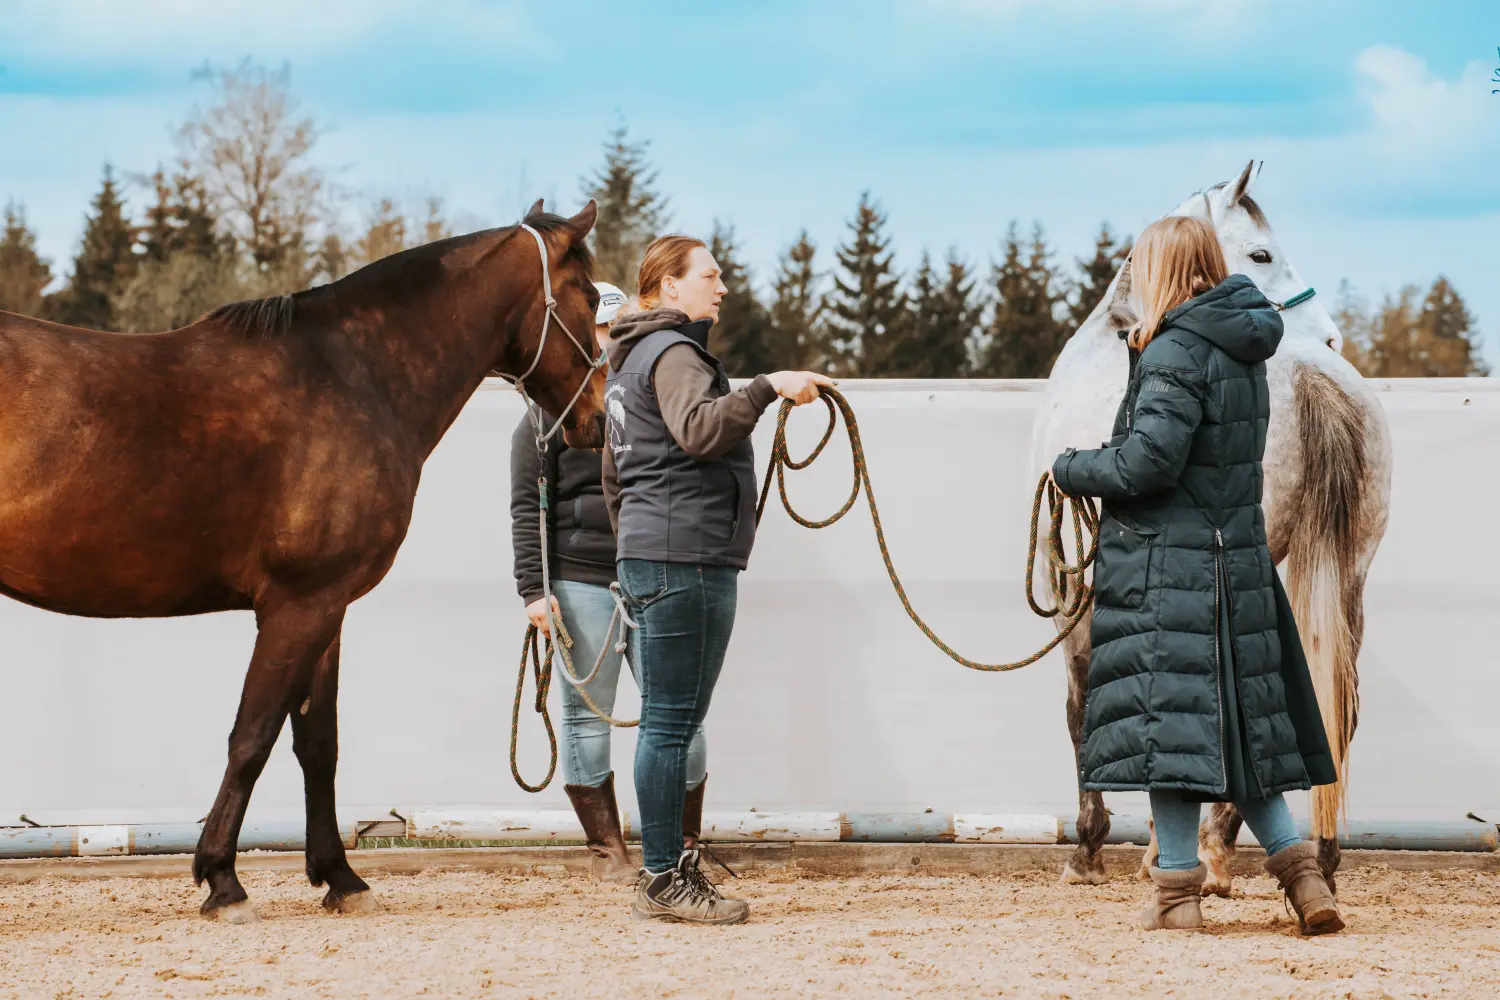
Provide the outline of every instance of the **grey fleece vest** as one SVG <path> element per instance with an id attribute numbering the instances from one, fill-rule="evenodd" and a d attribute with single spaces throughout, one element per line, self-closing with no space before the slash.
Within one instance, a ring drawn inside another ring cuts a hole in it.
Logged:
<path id="1" fill-rule="evenodd" d="M 697 461 L 679 447 L 664 422 L 653 384 L 653 373 L 663 352 L 678 344 L 690 344 L 718 373 L 710 392 L 717 398 L 731 391 L 725 369 L 704 347 L 675 329 L 647 334 L 609 375 L 606 393 L 607 425 L 617 473 L 620 495 L 617 548 L 618 558 L 661 562 L 746 568 L 754 540 L 756 491 L 753 446 L 747 438 L 716 461 Z"/>

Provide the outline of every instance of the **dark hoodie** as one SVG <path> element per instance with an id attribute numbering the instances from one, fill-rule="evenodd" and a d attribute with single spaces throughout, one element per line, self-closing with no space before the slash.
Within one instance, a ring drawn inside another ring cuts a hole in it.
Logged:
<path id="1" fill-rule="evenodd" d="M 651 333 L 675 329 L 698 345 L 702 352 L 680 343 L 663 352 L 653 373 L 652 384 L 664 423 L 679 447 L 693 459 L 712 462 L 749 437 L 759 419 L 777 395 L 764 374 L 739 389 L 720 396 L 713 390 L 718 372 L 705 358 L 711 320 L 690 321 L 687 315 L 675 309 L 654 309 L 623 318 L 612 328 L 608 352 L 611 368 L 620 371 L 633 348 Z M 603 466 L 603 489 L 612 524 L 617 532 L 620 503 L 618 477 L 612 450 L 606 444 Z"/>
<path id="2" fill-rule="evenodd" d="M 1334 774 L 1301 646 L 1267 547 L 1261 499 L 1263 454 L 1271 406 L 1264 367 L 1283 335 L 1281 318 L 1246 276 L 1236 275 L 1172 311 L 1133 366 L 1111 447 L 1064 453 L 1052 470 L 1064 492 L 1103 498 L 1091 632 L 1092 647 L 1080 762 L 1083 787 L 1099 791 L 1172 789 L 1200 799 L 1251 799 L 1331 781 Z"/>

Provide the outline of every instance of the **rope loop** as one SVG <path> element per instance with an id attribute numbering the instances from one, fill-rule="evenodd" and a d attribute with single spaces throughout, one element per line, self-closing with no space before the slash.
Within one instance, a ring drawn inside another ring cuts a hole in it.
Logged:
<path id="1" fill-rule="evenodd" d="M 810 529 L 824 529 L 840 521 L 854 506 L 863 489 L 887 574 L 908 617 L 936 647 L 951 659 L 970 670 L 1005 673 L 1037 662 L 1069 636 L 1091 609 L 1094 593 L 1084 574 L 1097 556 L 1099 515 L 1095 500 L 1064 495 L 1047 473 L 1038 482 L 1033 501 L 1024 589 L 1028 605 L 1037 616 L 1056 620 L 1058 633 L 1038 651 L 1023 659 L 1007 663 L 985 663 L 966 658 L 941 639 L 915 610 L 899 577 L 890 554 L 871 481 L 857 418 L 847 400 L 836 388 L 820 387 L 821 398 L 828 410 L 828 424 L 816 447 L 801 461 L 790 458 L 785 429 L 794 404 L 784 400 L 780 408 L 770 462 L 757 506 L 757 525 L 762 518 L 774 477 L 783 507 L 795 523 Z M 786 471 L 804 471 L 820 456 L 832 438 L 841 416 L 847 431 L 853 463 L 853 481 L 848 498 L 834 514 L 820 520 L 809 519 L 794 509 L 786 490 Z M 1054 604 L 1049 608 L 1041 605 L 1035 595 L 1035 564 L 1043 501 L 1048 507 L 1048 533 L 1046 538 L 1047 578 Z M 1068 563 L 1064 541 L 1064 519 L 1070 512 L 1077 563 Z"/>

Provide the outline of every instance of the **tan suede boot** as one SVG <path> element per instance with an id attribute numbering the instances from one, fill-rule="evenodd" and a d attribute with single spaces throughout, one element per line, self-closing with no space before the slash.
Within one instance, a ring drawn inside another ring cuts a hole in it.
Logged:
<path id="1" fill-rule="evenodd" d="M 1142 915 L 1142 927 L 1147 930 L 1201 930 L 1204 926 L 1201 910 L 1201 890 L 1207 875 L 1207 867 L 1201 863 L 1197 868 L 1187 871 L 1166 871 L 1153 866 L 1150 870 L 1150 877 L 1156 887 L 1156 898 L 1147 905 Z"/>
<path id="2" fill-rule="evenodd" d="M 1265 871 L 1277 879 L 1286 897 L 1298 917 L 1301 933 L 1308 935 L 1317 935 L 1337 932 L 1345 927 L 1334 898 L 1319 866 L 1317 845 L 1304 841 L 1267 858 L 1264 864 Z"/>
<path id="3" fill-rule="evenodd" d="M 684 842 L 684 850 L 694 850 L 698 848 L 702 825 L 702 817 L 707 774 L 697 787 L 687 789 L 684 804 L 681 823 Z"/>
<path id="4" fill-rule="evenodd" d="M 600 786 L 572 785 L 564 786 L 585 833 L 587 845 L 593 856 L 591 869 L 594 879 L 601 883 L 628 883 L 634 880 L 638 869 L 631 862 L 622 832 L 614 788 L 614 775 L 612 771 Z"/>

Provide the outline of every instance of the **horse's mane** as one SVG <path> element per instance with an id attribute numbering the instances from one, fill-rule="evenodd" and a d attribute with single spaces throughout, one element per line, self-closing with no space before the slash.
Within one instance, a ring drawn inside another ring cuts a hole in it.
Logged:
<path id="1" fill-rule="evenodd" d="M 212 321 L 217 321 L 246 336 L 273 336 L 285 333 L 291 326 L 295 310 L 295 299 L 293 295 L 280 295 L 226 304 L 213 310 L 204 319 Z"/>
<path id="2" fill-rule="evenodd" d="M 216 321 L 248 337 L 258 336 L 271 337 L 282 335 L 290 330 L 297 311 L 298 299 L 313 293 L 331 294 L 369 283 L 383 283 L 399 274 L 407 281 L 418 275 L 437 275 L 441 271 L 430 266 L 454 250 L 494 237 L 485 253 L 504 244 L 520 229 L 518 225 L 447 238 L 402 251 L 371 263 L 329 284 L 296 293 L 241 301 L 219 306 L 204 317 L 204 321 Z M 567 218 L 546 212 L 535 212 L 525 217 L 525 223 L 544 235 L 566 230 L 571 222 Z M 563 261 L 576 263 L 588 281 L 593 278 L 594 257 L 584 240 L 573 241 Z"/>

